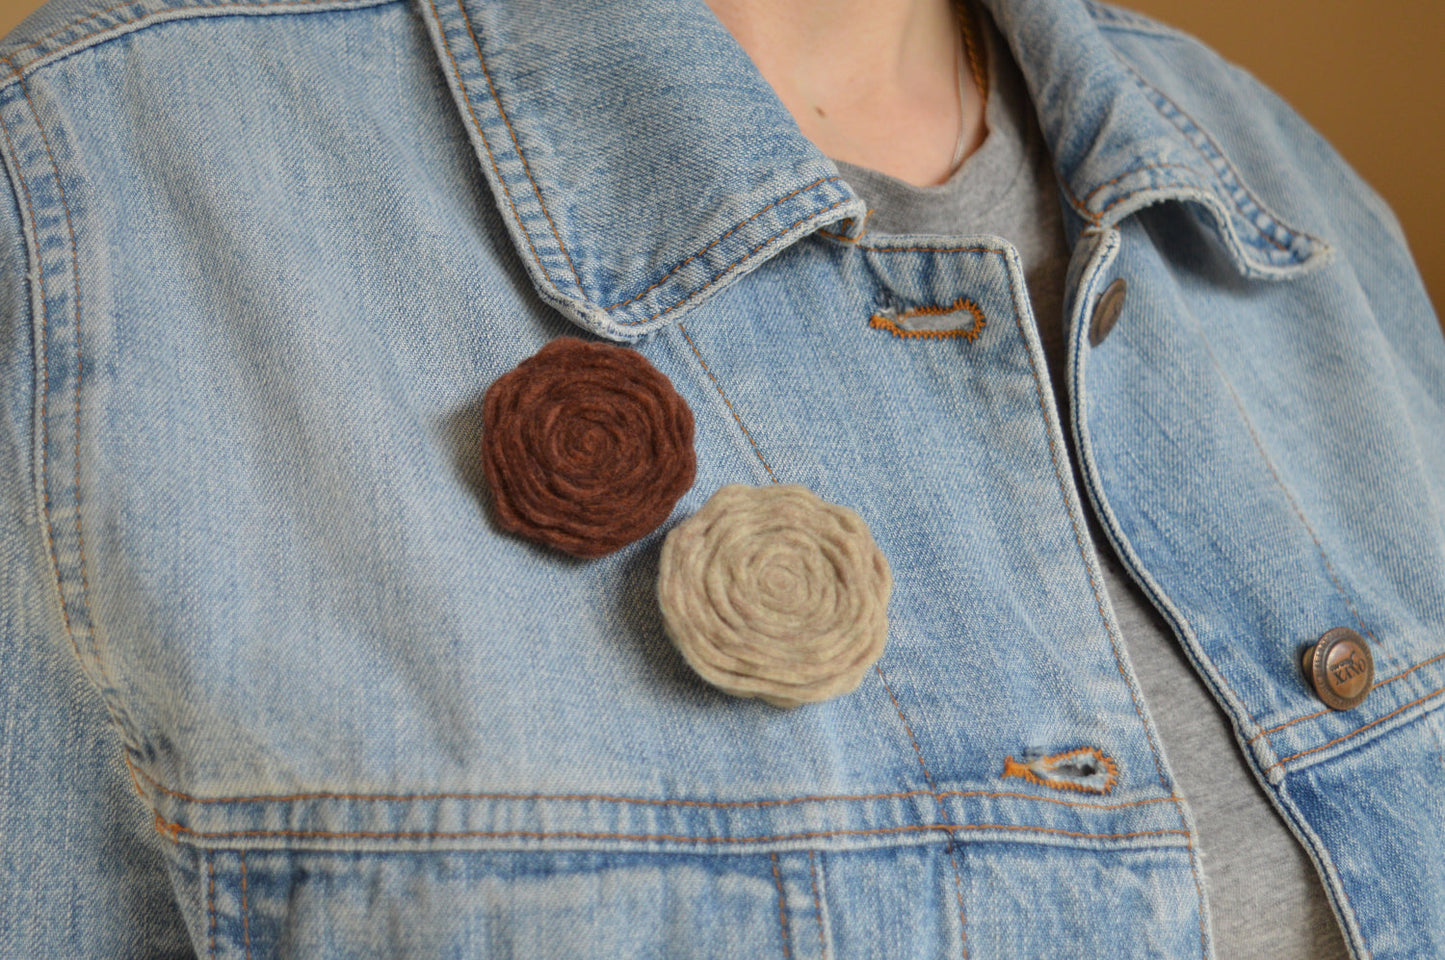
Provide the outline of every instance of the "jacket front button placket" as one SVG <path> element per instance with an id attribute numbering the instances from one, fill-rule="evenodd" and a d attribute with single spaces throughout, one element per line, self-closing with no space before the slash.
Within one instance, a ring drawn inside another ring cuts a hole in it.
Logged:
<path id="1" fill-rule="evenodd" d="M 1364 639 L 1350 628 L 1340 627 L 1328 631 L 1304 653 L 1303 666 L 1319 698 L 1334 710 L 1349 710 L 1363 703 L 1372 687 L 1373 677 L 1372 655 Z"/>

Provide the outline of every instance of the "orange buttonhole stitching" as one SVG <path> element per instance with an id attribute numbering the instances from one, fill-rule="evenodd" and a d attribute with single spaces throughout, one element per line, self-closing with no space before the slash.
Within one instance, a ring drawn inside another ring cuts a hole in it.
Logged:
<path id="1" fill-rule="evenodd" d="M 1117 781 L 1117 765 L 1113 759 L 1094 747 L 1081 747 L 1066 752 L 1036 758 L 1021 762 L 1006 756 L 1002 778 L 1019 778 L 1040 786 L 1096 794 L 1108 794 Z"/>
<path id="2" fill-rule="evenodd" d="M 960 338 L 973 342 L 986 326 L 986 318 L 981 307 L 969 299 L 961 297 L 948 305 L 935 305 L 907 310 L 891 316 L 879 313 L 870 316 L 869 327 L 886 331 L 894 336 L 902 338 L 943 339 Z M 973 322 L 970 326 L 948 329 L 911 329 L 900 326 L 898 322 L 914 316 L 929 316 L 942 315 L 965 312 L 971 315 Z"/>

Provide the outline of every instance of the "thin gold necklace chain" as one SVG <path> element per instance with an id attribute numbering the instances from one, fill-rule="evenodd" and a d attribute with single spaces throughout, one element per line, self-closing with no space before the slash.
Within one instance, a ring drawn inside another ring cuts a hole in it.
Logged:
<path id="1" fill-rule="evenodd" d="M 979 42 L 975 27 L 975 10 L 969 0 L 956 0 L 953 6 L 962 37 L 963 51 L 982 103 L 986 106 L 988 98 L 988 75 L 985 50 Z M 964 77 L 961 69 L 958 78 L 958 88 L 960 113 L 959 134 L 950 163 L 950 171 L 956 170 L 963 159 L 963 154 L 966 147 L 966 132 L 964 109 Z"/>
<path id="2" fill-rule="evenodd" d="M 988 74 L 985 49 L 980 42 L 976 28 L 976 11 L 970 0 L 958 0 L 955 6 L 962 33 L 965 54 L 982 102 L 987 104 L 988 96 Z"/>

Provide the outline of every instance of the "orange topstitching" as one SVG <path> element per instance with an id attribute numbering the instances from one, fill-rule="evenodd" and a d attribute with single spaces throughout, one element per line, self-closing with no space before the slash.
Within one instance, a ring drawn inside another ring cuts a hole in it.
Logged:
<path id="1" fill-rule="evenodd" d="M 1349 739 L 1394 716 L 1408 709 L 1445 692 L 1445 687 L 1441 687 L 1374 720 L 1349 733 L 1320 745 L 1297 753 L 1281 759 L 1270 765 L 1269 769 L 1280 767 L 1295 759 L 1324 749 Z"/>
<path id="2" fill-rule="evenodd" d="M 973 301 L 963 296 L 948 305 L 933 305 L 906 310 L 893 317 L 877 314 L 871 315 L 869 323 L 870 327 L 887 331 L 895 337 L 934 339 L 961 338 L 972 341 L 978 337 L 986 324 L 986 318 L 982 309 Z M 926 329 L 921 330 L 901 328 L 896 321 L 912 316 L 929 315 L 942 315 L 966 311 L 972 316 L 973 322 L 970 326 L 944 330 Z"/>
<path id="3" fill-rule="evenodd" d="M 1126 839 L 1148 836 L 1188 836 L 1187 830 L 1173 829 L 1138 831 L 1113 834 L 1098 834 L 1027 825 L 995 824 L 916 824 L 882 828 L 829 830 L 753 836 L 699 836 L 569 831 L 311 831 L 279 830 L 200 831 L 167 820 L 158 813 L 154 815 L 157 831 L 174 840 L 181 834 L 207 839 L 275 837 L 349 839 L 398 839 L 402 840 L 492 838 L 543 839 L 552 838 L 687 842 L 705 844 L 770 843 L 838 836 L 861 836 L 919 832 L 948 833 L 965 830 L 984 831 L 988 830 L 1017 831 L 1091 839 Z"/>
<path id="4" fill-rule="evenodd" d="M 1310 714 L 1296 718 L 1259 732 L 1250 738 L 1248 742 L 1252 743 L 1259 738 L 1301 722 L 1309 720 L 1333 712 L 1328 707 Z M 1402 678 L 1418 669 L 1445 658 L 1445 654 L 1439 654 L 1406 669 L 1386 679 L 1377 682 L 1372 689 L 1377 689 Z"/>
<path id="5" fill-rule="evenodd" d="M 1053 777 L 1038 773 L 1028 764 L 1016 760 L 1011 756 L 1006 757 L 1002 778 L 1016 777 L 1043 786 L 1080 792 L 1102 794 L 1108 794 L 1117 783 L 1117 765 L 1113 758 L 1094 747 L 1083 747 L 1042 758 L 1038 761 L 1047 766 L 1085 754 L 1090 754 L 1105 769 L 1105 780 L 1101 786 Z"/>
<path id="6" fill-rule="evenodd" d="M 702 368 L 711 380 L 721 398 L 741 430 L 751 445 L 757 457 L 774 483 L 778 483 L 778 480 L 753 436 L 743 422 L 740 416 L 722 388 L 718 379 L 703 359 L 696 344 L 680 321 L 676 326 L 687 341 Z"/>
<path id="7" fill-rule="evenodd" d="M 516 151 L 533 190 L 535 196 L 550 226 L 552 232 L 576 282 L 579 295 L 586 296 L 582 283 L 567 249 L 544 201 L 539 187 L 534 178 L 515 131 L 506 112 L 501 103 L 465 7 L 461 0 L 457 0 L 458 9 L 472 42 L 494 103 L 505 124 Z M 519 219 L 518 224 L 525 232 L 526 228 Z M 482 133 L 478 122 L 478 134 Z"/>
<path id="8" fill-rule="evenodd" d="M 753 220 L 798 194 L 806 191 L 826 182 L 840 180 L 835 175 L 821 178 L 794 190 L 770 203 L 728 230 L 684 260 L 678 263 L 658 280 L 634 296 L 622 301 L 608 305 L 603 309 L 610 310 L 627 305 L 640 299 L 657 287 L 663 284 L 680 270 Z"/>
<path id="9" fill-rule="evenodd" d="M 489 793 L 357 794 L 318 792 L 287 795 L 266 795 L 223 797 L 198 797 L 168 788 L 137 768 L 127 755 L 124 760 L 134 776 L 143 779 L 159 792 L 183 801 L 204 805 L 212 804 L 275 803 L 317 800 L 341 800 L 367 802 L 399 802 L 445 800 L 554 801 L 590 801 L 645 806 L 667 806 L 717 808 L 758 808 L 833 801 L 859 801 L 905 799 L 917 796 L 1014 798 L 1102 810 L 1111 810 L 1158 803 L 1178 803 L 1178 797 L 1169 796 L 1106 804 L 1082 802 L 1015 792 L 979 791 L 939 791 L 917 790 L 855 795 L 812 795 L 786 798 L 740 801 L 715 801 L 680 799 L 635 798 L 601 794 L 517 794 Z M 137 793 L 144 797 L 144 791 L 137 782 Z"/>
<path id="10" fill-rule="evenodd" d="M 925 762 L 920 746 L 908 720 L 903 711 L 897 698 L 878 664 L 874 663 L 875 672 L 892 702 L 912 745 L 926 781 L 937 806 L 939 816 L 945 826 L 952 828 L 952 824 L 941 796 L 938 792 L 935 782 Z M 953 835 L 950 831 L 948 835 L 948 853 L 954 877 L 963 954 L 967 958 L 966 921 L 961 891 L 961 877 L 953 847 Z"/>
<path id="11" fill-rule="evenodd" d="M 819 892 L 814 852 L 811 848 L 808 853 L 809 870 L 817 924 L 819 944 L 819 960 L 827 960 L 827 951 L 825 933 L 822 913 L 821 898 Z"/>
<path id="12" fill-rule="evenodd" d="M 240 877 L 241 909 L 243 924 L 245 954 L 247 959 L 250 960 L 251 954 L 251 948 L 249 922 L 247 870 L 244 850 L 239 853 L 240 863 Z"/>
<path id="13" fill-rule="evenodd" d="M 789 926 L 786 907 L 786 897 L 779 869 L 778 855 L 775 851 L 770 853 L 772 871 L 778 894 L 778 900 L 781 936 L 783 947 L 784 960 L 791 960 L 791 950 L 789 934 Z"/>

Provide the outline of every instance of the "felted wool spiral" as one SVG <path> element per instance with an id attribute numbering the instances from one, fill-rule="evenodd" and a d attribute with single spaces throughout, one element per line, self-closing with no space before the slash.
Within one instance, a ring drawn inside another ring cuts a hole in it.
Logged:
<path id="1" fill-rule="evenodd" d="M 690 409 L 666 376 L 633 349 L 561 336 L 491 384 L 483 400 L 483 472 L 491 490 L 496 521 L 505 530 L 582 558 L 602 557 L 650 533 L 664 521 L 695 478 L 694 423 Z"/>
<path id="2" fill-rule="evenodd" d="M 734 484 L 721 487 L 698 512 L 668 532 L 661 551 L 658 594 L 666 632 L 691 667 L 706 681 L 733 695 L 762 699 L 781 708 L 825 700 L 854 690 L 883 652 L 889 630 L 886 614 L 892 583 L 889 566 L 862 518 L 851 509 L 822 500 L 801 484 L 756 487 Z"/>

